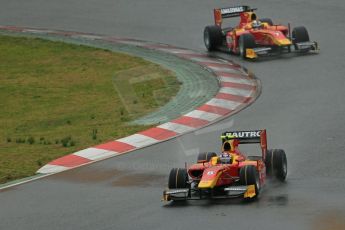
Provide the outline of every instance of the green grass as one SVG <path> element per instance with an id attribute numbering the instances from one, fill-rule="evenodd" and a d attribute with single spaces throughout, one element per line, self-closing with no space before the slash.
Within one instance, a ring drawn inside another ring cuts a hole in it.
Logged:
<path id="1" fill-rule="evenodd" d="M 59 157 L 88 147 L 103 142 L 128 135 L 147 128 L 147 126 L 131 125 L 129 122 L 154 110 L 168 102 L 179 90 L 180 84 L 171 72 L 142 59 L 99 49 L 32 38 L 25 38 L 0 36 L 0 183 L 33 175 L 36 170 L 48 162 Z"/>

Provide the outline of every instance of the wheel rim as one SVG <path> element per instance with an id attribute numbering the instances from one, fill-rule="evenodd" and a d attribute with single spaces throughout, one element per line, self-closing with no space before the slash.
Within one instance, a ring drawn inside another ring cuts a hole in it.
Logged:
<path id="1" fill-rule="evenodd" d="M 204 35 L 204 39 L 205 45 L 208 49 L 210 47 L 210 43 L 208 30 L 205 30 Z"/>

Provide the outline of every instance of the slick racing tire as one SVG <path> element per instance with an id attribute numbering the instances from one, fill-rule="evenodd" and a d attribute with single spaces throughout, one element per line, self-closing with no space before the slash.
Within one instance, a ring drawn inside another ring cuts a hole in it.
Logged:
<path id="1" fill-rule="evenodd" d="M 188 188 L 188 174 L 186 169 L 184 168 L 174 168 L 170 170 L 168 185 L 169 189 Z"/>
<path id="2" fill-rule="evenodd" d="M 266 23 L 270 26 L 274 25 L 273 24 L 273 23 L 272 19 L 268 18 L 263 18 L 259 20 L 263 23 Z"/>
<path id="3" fill-rule="evenodd" d="M 309 41 L 310 39 L 309 40 L 309 35 L 307 29 L 303 26 L 299 26 L 301 27 L 295 27 L 292 32 L 292 38 L 294 42 L 294 43 L 305 42 Z"/>
<path id="4" fill-rule="evenodd" d="M 220 27 L 218 26 L 206 26 L 204 30 L 204 42 L 206 47 L 208 51 L 212 51 L 222 44 L 222 32 Z"/>
<path id="5" fill-rule="evenodd" d="M 285 181 L 287 174 L 287 160 L 286 155 L 284 150 L 280 149 L 269 149 L 271 150 L 267 150 L 265 163 L 266 167 L 266 174 L 269 176 L 275 176 L 278 180 L 283 181 Z"/>
<path id="6" fill-rule="evenodd" d="M 213 152 L 202 152 L 204 153 L 200 153 L 198 154 L 197 163 L 201 163 L 207 161 L 205 162 L 209 162 L 212 158 L 213 157 L 217 156 L 217 154 Z"/>
<path id="7" fill-rule="evenodd" d="M 256 198 L 259 194 L 261 186 L 260 183 L 259 174 L 255 166 L 253 165 L 246 165 L 240 169 L 240 174 L 239 172 L 240 178 L 240 184 L 243 185 L 255 185 L 255 190 L 256 194 Z"/>
<path id="8" fill-rule="evenodd" d="M 239 39 L 239 46 L 240 56 L 244 59 L 246 59 L 246 49 L 251 48 L 255 48 L 256 44 L 255 43 L 254 36 L 250 34 L 242 34 Z"/>
<path id="9" fill-rule="evenodd" d="M 307 29 L 303 26 L 299 26 L 301 27 L 295 27 L 292 31 L 292 40 L 296 50 L 298 50 L 296 43 L 305 42 L 306 42 L 310 41 L 309 36 Z"/>

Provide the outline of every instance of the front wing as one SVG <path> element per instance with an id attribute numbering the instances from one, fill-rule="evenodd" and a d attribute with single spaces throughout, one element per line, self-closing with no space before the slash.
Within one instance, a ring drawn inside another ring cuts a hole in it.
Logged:
<path id="1" fill-rule="evenodd" d="M 286 47 L 281 47 L 281 49 L 274 49 L 271 47 L 262 47 L 250 48 L 246 49 L 246 58 L 251 59 L 255 59 L 259 57 L 260 56 L 268 56 L 271 54 L 283 53 L 284 51 L 291 52 L 290 46 L 284 46 Z M 318 43 L 314 41 L 315 42 L 305 42 L 295 43 L 294 45 L 295 47 L 294 52 L 302 52 L 302 53 L 311 51 L 318 52 L 319 50 Z"/>
<path id="2" fill-rule="evenodd" d="M 224 188 L 223 193 L 221 194 L 214 193 L 214 191 L 212 190 L 184 188 L 178 189 L 168 189 L 163 191 L 163 201 L 169 201 L 174 200 L 172 201 L 183 200 L 190 200 L 213 199 L 223 199 L 240 197 L 247 198 L 252 198 L 256 196 L 255 187 L 255 185 L 249 185 L 245 186 L 232 186 Z"/>

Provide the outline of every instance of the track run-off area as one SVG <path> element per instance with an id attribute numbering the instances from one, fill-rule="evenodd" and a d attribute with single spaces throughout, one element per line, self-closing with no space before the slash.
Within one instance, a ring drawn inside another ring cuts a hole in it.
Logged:
<path id="1" fill-rule="evenodd" d="M 321 51 L 319 55 L 285 56 L 254 62 L 244 62 L 238 57 L 217 53 L 213 54 L 240 64 L 255 73 L 262 83 L 262 94 L 256 102 L 235 115 L 200 130 L 139 150 L 11 188 L 0 192 L 0 229 L 211 229 L 209 228 L 227 229 L 231 227 L 241 229 L 344 229 L 345 209 L 345 154 L 344 132 L 345 96 L 344 66 L 343 57 L 345 50 L 343 45 L 344 25 L 343 14 L 345 3 L 339 0 L 329 1 L 246 1 L 249 6 L 258 7 L 258 17 L 270 17 L 276 23 L 290 23 L 294 26 L 306 25 L 312 40 L 319 41 Z M 80 0 L 66 1 L 14 0 L 2 3 L 0 11 L 0 25 L 7 25 L 91 33 L 125 37 L 168 44 L 205 53 L 202 37 L 203 27 L 212 23 L 212 8 L 243 4 L 243 2 L 213 1 L 140 1 Z M 173 205 L 160 202 L 162 191 L 166 185 L 169 171 L 171 167 L 183 167 L 185 161 L 194 163 L 198 151 L 218 151 L 220 147 L 220 133 L 226 130 L 242 130 L 267 128 L 269 148 L 285 148 L 288 160 L 288 181 L 283 184 L 272 183 L 266 186 L 259 200 L 247 204 L 237 200 L 210 202 L 190 202 L 185 205 Z"/>
<path id="2" fill-rule="evenodd" d="M 38 37 L 55 41 L 62 41 L 74 44 L 81 44 L 134 55 L 159 64 L 176 73 L 183 87 L 175 97 L 160 109 L 162 115 L 156 118 L 158 126 L 118 139 L 96 145 L 56 159 L 37 170 L 38 177 L 60 172 L 126 153 L 161 142 L 210 125 L 240 111 L 255 101 L 261 92 L 261 85 L 254 75 L 236 63 L 193 51 L 163 44 L 158 44 L 130 39 L 111 37 L 73 32 L 42 30 L 27 28 L 0 26 L 0 32 L 14 36 L 29 36 Z M 175 110 L 170 119 L 164 116 L 165 108 Z M 17 183 L 10 183 L 11 187 Z M 154 115 L 149 121 L 155 119 Z M 1 188 L 10 187 L 5 185 Z"/>

